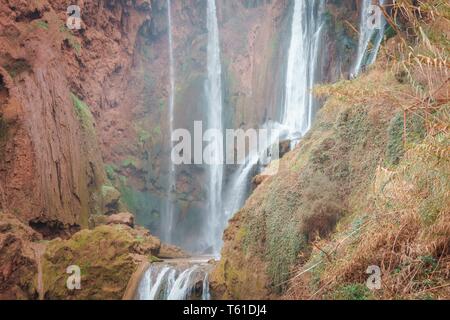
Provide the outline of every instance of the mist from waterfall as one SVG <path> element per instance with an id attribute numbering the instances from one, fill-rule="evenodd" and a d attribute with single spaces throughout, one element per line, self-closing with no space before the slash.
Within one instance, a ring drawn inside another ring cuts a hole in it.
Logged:
<path id="1" fill-rule="evenodd" d="M 176 170 L 173 161 L 169 160 L 169 168 L 166 198 L 163 218 L 162 221 L 162 238 L 165 242 L 170 243 L 172 242 L 172 238 L 174 223 L 174 206 L 176 186 Z M 174 129 L 174 117 L 175 73 L 173 49 L 172 28 L 171 0 L 167 0 L 168 35 L 169 51 L 169 72 L 170 80 L 169 103 L 169 108 L 168 115 L 169 113 L 170 150 L 171 152 L 172 146 L 171 136 Z"/>
<path id="2" fill-rule="evenodd" d="M 377 56 L 383 39 L 386 22 L 383 16 L 381 18 L 381 24 L 379 30 L 370 23 L 370 19 L 374 19 L 371 8 L 372 0 L 362 0 L 362 4 L 360 16 L 360 21 L 359 40 L 356 61 L 353 71 L 353 75 L 356 76 L 361 72 L 363 68 L 375 62 Z M 379 4 L 384 6 L 385 0 L 380 0 Z M 372 49 L 370 47 L 371 41 L 374 41 Z"/>
<path id="3" fill-rule="evenodd" d="M 207 5 L 207 27 L 208 33 L 207 56 L 207 67 L 208 79 L 206 84 L 207 102 L 207 125 L 209 134 L 209 143 L 205 150 L 205 154 L 211 159 L 210 164 L 206 166 L 208 171 L 207 184 L 208 188 L 207 199 L 207 223 L 204 230 L 204 235 L 205 241 L 212 249 L 214 253 L 218 253 L 220 249 L 220 244 L 223 230 L 220 228 L 220 224 L 222 213 L 222 194 L 223 172 L 223 165 L 220 164 L 223 157 L 223 140 L 222 142 L 223 124 L 222 79 L 221 78 L 222 72 L 220 56 L 219 30 L 218 25 L 215 0 L 208 0 Z M 208 136 L 206 132 L 204 136 Z"/>

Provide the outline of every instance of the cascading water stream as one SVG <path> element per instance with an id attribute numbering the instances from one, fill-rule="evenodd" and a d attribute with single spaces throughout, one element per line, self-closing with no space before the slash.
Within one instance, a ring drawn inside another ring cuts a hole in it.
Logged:
<path id="1" fill-rule="evenodd" d="M 376 59 L 382 43 L 384 36 L 384 32 L 386 28 L 386 21 L 384 17 L 382 17 L 381 21 L 381 25 L 379 30 L 377 30 L 377 38 L 376 36 L 374 47 L 368 59 L 368 64 L 370 65 L 374 63 Z M 380 5 L 382 6 L 385 4 L 385 0 L 380 0 Z"/>
<path id="2" fill-rule="evenodd" d="M 220 56 L 219 30 L 218 25 L 215 0 L 208 0 L 207 5 L 207 24 L 208 34 L 207 57 L 207 66 L 208 78 L 206 87 L 207 91 L 208 110 L 207 115 L 208 131 L 213 130 L 217 133 L 211 135 L 209 144 L 206 149 L 211 163 L 207 164 L 208 176 L 208 199 L 207 222 L 205 232 L 206 243 L 210 246 L 215 254 L 219 252 L 222 232 L 220 223 L 222 214 L 222 206 L 223 160 L 223 143 L 222 139 L 223 129 L 223 123 L 222 118 L 223 114 L 222 91 L 222 81 L 221 76 L 222 72 Z"/>
<path id="3" fill-rule="evenodd" d="M 291 139 L 297 139 L 303 136 L 310 128 L 312 123 L 314 111 L 314 100 L 312 92 L 312 88 L 314 85 L 321 39 L 321 35 L 323 27 L 322 14 L 325 2 L 316 0 L 309 1 L 295 0 L 293 17 L 292 19 L 291 40 L 289 49 L 285 91 L 286 90 L 283 116 L 281 121 L 291 132 Z"/>
<path id="4" fill-rule="evenodd" d="M 252 174 L 255 168 L 262 159 L 264 153 L 268 148 L 281 139 L 297 139 L 304 135 L 310 128 L 313 120 L 315 102 L 312 93 L 312 88 L 316 80 L 317 65 L 319 60 L 318 56 L 321 44 L 323 27 L 322 14 L 325 4 L 324 0 L 319 1 L 315 0 L 309 1 L 296 0 L 294 4 L 294 11 L 292 20 L 291 39 L 288 56 L 286 86 L 286 96 L 281 123 L 271 122 L 267 123 L 261 127 L 272 131 L 269 139 L 259 146 L 259 151 L 252 149 L 244 164 L 240 166 L 231 178 L 228 184 L 223 206 L 226 220 L 222 223 L 225 230 L 228 219 L 243 206 L 248 193 L 248 189 Z"/>
<path id="5" fill-rule="evenodd" d="M 176 170 L 173 161 L 170 159 L 166 199 L 162 224 L 162 237 L 165 242 L 170 243 L 172 242 L 172 237 L 174 221 L 174 200 L 175 198 L 173 194 L 176 190 Z M 172 30 L 171 0 L 167 0 L 168 24 L 169 59 L 170 86 L 169 99 L 169 130 L 171 136 L 174 128 L 174 117 L 175 73 L 173 49 Z M 170 147 L 172 147 L 172 142 L 170 138 Z"/>
<path id="6" fill-rule="evenodd" d="M 265 138 L 258 141 L 259 145 L 257 150 L 251 150 L 248 156 L 232 176 L 227 186 L 227 191 L 225 194 L 223 203 L 224 211 L 224 219 L 222 222 L 222 227 L 224 231 L 229 219 L 243 206 L 248 195 L 249 185 L 253 172 L 257 169 L 258 165 L 263 166 L 267 165 L 271 160 L 275 160 L 279 157 L 276 154 L 268 159 L 267 158 L 267 151 L 273 147 L 278 148 L 277 142 L 287 136 L 289 132 L 281 124 L 272 122 L 267 123 L 260 128 L 267 130 L 268 134 Z M 278 149 L 272 151 L 278 153 Z"/>
<path id="7" fill-rule="evenodd" d="M 143 275 L 135 297 L 140 300 L 181 300 L 198 299 L 207 300 L 210 298 L 208 276 L 209 269 L 205 262 L 198 262 L 186 265 L 181 261 L 179 265 L 175 264 L 157 263 L 151 265 Z"/>
<path id="8" fill-rule="evenodd" d="M 356 62 L 356 63 L 353 69 L 353 76 L 357 76 L 365 66 L 369 65 L 375 62 L 379 50 L 383 39 L 386 22 L 383 16 L 380 17 L 380 26 L 370 23 L 371 19 L 376 19 L 376 18 L 371 11 L 372 0 L 362 0 L 362 4 L 360 16 L 360 31 Z M 369 46 L 375 34 L 377 34 L 373 48 L 369 51 Z M 385 0 L 380 0 L 379 4 L 384 6 Z"/>

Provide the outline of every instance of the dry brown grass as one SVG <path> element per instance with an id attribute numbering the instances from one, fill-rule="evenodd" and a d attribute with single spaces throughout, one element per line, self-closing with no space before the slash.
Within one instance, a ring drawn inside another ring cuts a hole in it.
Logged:
<path id="1" fill-rule="evenodd" d="M 379 166 L 372 189 L 366 201 L 367 208 L 366 212 L 359 212 L 343 221 L 332 239 L 319 241 L 314 245 L 315 249 L 309 262 L 298 269 L 297 276 L 291 279 L 291 288 L 288 292 L 288 298 L 335 298 L 337 290 L 343 286 L 355 284 L 364 284 L 368 276 L 365 272 L 369 265 L 378 265 L 382 271 L 382 290 L 371 293 L 367 293 L 368 297 L 389 299 L 404 298 L 450 298 L 450 289 L 448 281 L 450 274 L 450 258 L 449 253 L 450 239 L 450 163 L 448 155 L 443 155 L 439 152 L 430 152 L 428 146 L 432 144 L 447 145 L 450 137 L 448 133 L 444 138 L 428 137 L 425 142 L 408 151 L 401 163 L 394 171 Z"/>
<path id="2" fill-rule="evenodd" d="M 403 111 L 403 141 L 406 151 L 398 165 L 380 164 L 370 189 L 364 194 L 359 194 L 353 199 L 351 212 L 341 220 L 333 234 L 325 239 L 318 239 L 313 245 L 313 251 L 307 262 L 300 262 L 290 280 L 290 286 L 286 293 L 286 298 L 295 299 L 428 299 L 450 299 L 450 255 L 450 142 L 449 55 L 448 38 L 437 37 L 436 34 L 445 36 L 450 28 L 448 3 L 441 1 L 418 1 L 416 6 L 409 0 L 400 0 L 395 2 L 389 21 L 399 33 L 386 47 L 384 60 L 391 68 L 383 71 L 378 67 L 362 78 L 376 77 L 388 79 L 393 74 L 400 85 L 393 86 L 388 81 L 384 87 L 376 87 L 377 95 L 369 94 L 373 88 L 352 85 L 346 82 L 316 89 L 318 95 L 331 95 L 335 104 L 344 103 L 376 105 L 378 100 L 393 106 L 399 106 Z M 425 124 L 426 138 L 419 142 L 407 143 L 407 122 L 412 117 L 420 117 Z M 366 268 L 371 265 L 380 266 L 382 273 L 382 290 L 371 291 L 364 286 L 367 279 Z"/>

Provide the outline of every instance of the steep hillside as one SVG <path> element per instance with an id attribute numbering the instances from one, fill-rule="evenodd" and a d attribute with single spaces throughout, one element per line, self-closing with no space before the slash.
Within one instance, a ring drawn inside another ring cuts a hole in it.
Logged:
<path id="1" fill-rule="evenodd" d="M 254 299 L 286 297 L 300 299 L 334 298 L 339 299 L 388 298 L 448 298 L 449 245 L 449 136 L 448 11 L 438 6 L 425 9 L 420 18 L 407 6 L 400 8 L 410 15 L 403 16 L 402 28 L 418 32 L 413 36 L 407 36 L 399 29 L 399 35 L 389 41 L 381 61 L 372 69 L 357 79 L 316 88 L 317 95 L 328 98 L 319 113 L 314 127 L 293 151 L 280 160 L 278 173 L 269 177 L 262 175 L 262 182 L 232 220 L 224 235 L 225 245 L 222 251 L 222 258 L 213 275 L 213 287 L 217 298 Z M 381 269 L 382 290 L 372 291 L 366 287 L 367 268 L 374 265 Z M 406 41 L 416 44 L 408 47 Z"/>

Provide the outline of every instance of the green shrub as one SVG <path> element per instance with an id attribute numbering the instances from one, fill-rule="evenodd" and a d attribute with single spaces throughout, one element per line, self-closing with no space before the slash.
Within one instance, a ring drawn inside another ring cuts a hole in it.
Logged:
<path id="1" fill-rule="evenodd" d="M 387 161 L 389 165 L 397 165 L 403 156 L 405 151 L 404 140 L 404 119 L 403 112 L 399 112 L 392 120 L 389 126 L 388 131 L 389 139 L 387 145 Z M 424 121 L 419 115 L 414 114 L 407 116 L 406 127 L 406 144 L 416 143 L 424 139 L 426 133 Z"/>
<path id="2" fill-rule="evenodd" d="M 143 144 L 147 142 L 151 137 L 151 134 L 147 131 L 143 129 L 139 129 L 138 134 L 138 139 L 141 144 Z"/>
<path id="3" fill-rule="evenodd" d="M 160 136 L 161 134 L 161 128 L 160 126 L 156 126 L 153 130 L 153 132 L 156 136 Z"/>
<path id="4" fill-rule="evenodd" d="M 3 65 L 4 68 L 12 78 L 14 78 L 23 72 L 27 71 L 31 69 L 31 67 L 27 61 L 23 59 L 18 59 Z"/>

